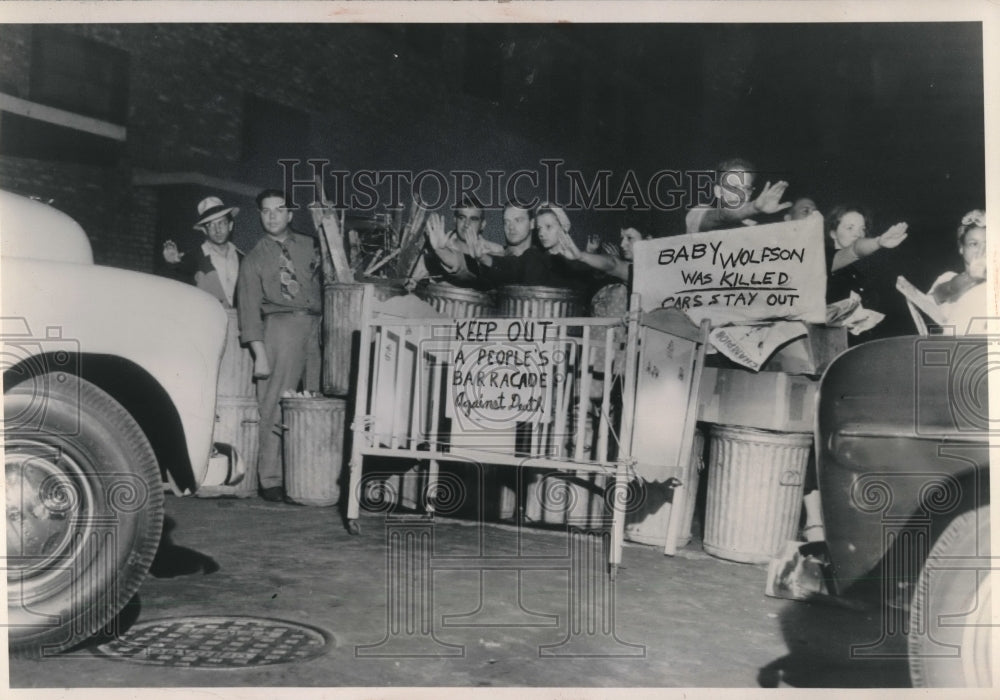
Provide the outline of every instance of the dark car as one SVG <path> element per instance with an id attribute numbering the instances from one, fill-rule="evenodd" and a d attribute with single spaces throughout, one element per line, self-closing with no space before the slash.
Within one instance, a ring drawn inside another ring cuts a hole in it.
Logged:
<path id="1" fill-rule="evenodd" d="M 991 618 L 989 483 L 989 438 L 993 424 L 989 416 L 988 375 L 1000 358 L 987 337 L 896 337 L 863 344 L 839 356 L 826 371 L 821 384 L 817 423 L 817 464 L 835 592 L 844 596 L 860 589 L 875 589 L 884 605 L 883 646 L 890 648 L 893 636 L 906 635 L 912 682 L 921 687 L 991 686 L 990 654 Z"/>

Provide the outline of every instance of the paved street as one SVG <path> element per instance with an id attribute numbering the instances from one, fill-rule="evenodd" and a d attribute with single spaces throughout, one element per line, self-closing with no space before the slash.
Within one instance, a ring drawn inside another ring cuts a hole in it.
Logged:
<path id="1" fill-rule="evenodd" d="M 385 515 L 365 514 L 360 536 L 348 536 L 336 508 L 311 508 L 249 500 L 212 500 L 167 496 L 168 532 L 151 576 L 119 620 L 122 629 L 154 619 L 184 616 L 259 616 L 307 624 L 327 632 L 330 642 L 320 656 L 302 662 L 226 670 L 158 666 L 97 656 L 87 649 L 37 661 L 11 660 L 10 687 L 259 686 L 440 686 L 897 687 L 909 686 L 905 660 L 851 658 L 850 646 L 879 641 L 879 614 L 817 604 L 772 599 L 763 595 L 766 567 L 727 562 L 704 554 L 697 539 L 671 559 L 652 547 L 625 543 L 623 567 L 613 587 L 593 570 L 601 568 L 593 538 L 570 537 L 564 532 L 453 520 L 387 519 Z M 882 650 L 905 652 L 900 639 L 888 639 Z"/>

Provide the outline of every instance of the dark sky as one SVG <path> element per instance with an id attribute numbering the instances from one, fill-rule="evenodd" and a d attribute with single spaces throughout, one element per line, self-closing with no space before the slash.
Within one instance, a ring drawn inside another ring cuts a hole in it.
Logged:
<path id="1" fill-rule="evenodd" d="M 982 31 L 979 23 L 950 23 L 785 24 L 749 25 L 620 25 L 609 34 L 598 27 L 568 28 L 563 31 L 595 47 L 614 47 L 621 78 L 634 88 L 627 99 L 655 101 L 661 118 L 655 128 L 637 128 L 627 155 L 634 167 L 651 171 L 662 167 L 686 169 L 711 168 L 722 158 L 738 154 L 750 158 L 769 180 L 788 179 L 790 195 L 812 193 L 824 211 L 841 202 L 856 202 L 870 208 L 877 234 L 896 221 L 909 221 L 911 236 L 900 253 L 922 281 L 925 263 L 939 270 L 943 260 L 957 262 L 953 232 L 964 211 L 985 205 L 985 182 Z M 661 216 L 667 230 L 677 230 L 681 220 L 677 214 Z"/>
<path id="2" fill-rule="evenodd" d="M 889 212 L 908 205 L 952 204 L 960 209 L 982 201 L 984 195 L 982 48 L 981 26 L 973 23 L 931 24 L 897 24 L 721 25 L 686 27 L 636 26 L 629 53 L 639 78 L 669 102 L 662 134 L 643 134 L 647 152 L 673 153 L 689 168 L 736 152 L 753 159 L 761 169 L 789 179 L 796 190 L 814 192 L 824 202 L 871 197 L 870 206 Z"/>
<path id="3" fill-rule="evenodd" d="M 982 27 L 976 22 L 926 23 L 479 25 L 474 33 L 483 66 L 478 78 L 486 82 L 498 70 L 487 48 L 501 46 L 505 91 L 496 109 L 543 115 L 558 111 L 560 126 L 542 138 L 544 157 L 556 154 L 584 170 L 612 169 L 619 184 L 626 171 L 636 171 L 642 183 L 661 168 L 689 171 L 711 169 L 723 158 L 740 155 L 756 163 L 763 179 L 790 181 L 789 195 L 811 194 L 825 211 L 838 203 L 853 202 L 869 208 L 877 234 L 900 219 L 910 223 L 911 238 L 899 257 L 912 254 L 915 269 L 928 259 L 938 268 L 945 257 L 956 263 L 953 229 L 965 211 L 985 205 Z M 683 231 L 683 211 L 653 212 L 653 227 L 659 235 Z M 548 83 L 539 78 L 511 94 L 510 76 L 531 71 L 536 63 L 549 73 Z M 426 25 L 422 33 L 428 44 L 440 36 L 440 25 Z M 596 118 L 600 123 L 596 138 L 581 137 Z"/>

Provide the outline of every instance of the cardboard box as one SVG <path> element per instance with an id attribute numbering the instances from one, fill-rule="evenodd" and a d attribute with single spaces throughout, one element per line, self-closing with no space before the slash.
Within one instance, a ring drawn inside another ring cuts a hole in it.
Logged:
<path id="1" fill-rule="evenodd" d="M 847 349 L 847 329 L 843 327 L 830 327 L 822 325 L 807 324 L 807 337 L 794 340 L 777 350 L 761 367 L 762 371 L 801 374 L 820 375 L 836 356 Z"/>
<path id="2" fill-rule="evenodd" d="M 699 401 L 698 421 L 788 432 L 812 432 L 814 420 L 819 381 L 805 376 L 779 372 L 753 372 L 749 370 L 727 369 L 706 367 L 703 371 Z"/>

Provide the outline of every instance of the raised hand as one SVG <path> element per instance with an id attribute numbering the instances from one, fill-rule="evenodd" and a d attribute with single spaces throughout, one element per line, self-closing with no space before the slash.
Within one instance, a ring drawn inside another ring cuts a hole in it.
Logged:
<path id="1" fill-rule="evenodd" d="M 987 268 L 986 258 L 984 249 L 980 249 L 979 253 L 973 259 L 969 261 L 967 271 L 970 277 L 976 280 L 981 280 L 986 278 Z"/>
<path id="2" fill-rule="evenodd" d="M 438 250 L 444 247 L 447 242 L 447 236 L 445 230 L 444 218 L 439 214 L 433 213 L 428 216 L 425 226 L 425 231 L 432 248 Z"/>
<path id="3" fill-rule="evenodd" d="M 495 245 L 481 237 L 477 235 L 474 235 L 469 246 L 469 254 L 476 259 L 480 261 L 485 261 L 497 254 Z M 501 248 L 499 255 L 504 254 Z"/>
<path id="4" fill-rule="evenodd" d="M 789 184 L 785 181 L 778 181 L 773 185 L 768 181 L 754 202 L 754 207 L 758 212 L 769 214 L 775 213 L 791 207 L 793 202 L 780 202 Z"/>
<path id="5" fill-rule="evenodd" d="M 555 252 L 570 260 L 579 260 L 581 256 L 581 252 L 573 240 L 564 229 L 560 229 L 558 235 L 558 241 L 554 251 Z"/>
<path id="6" fill-rule="evenodd" d="M 907 232 L 908 224 L 903 221 L 892 226 L 877 238 L 878 244 L 884 248 L 895 248 L 907 238 L 908 234 Z"/>
<path id="7" fill-rule="evenodd" d="M 623 258 L 621 250 L 617 244 L 608 242 L 602 244 L 602 249 L 604 253 L 610 256 L 618 258 Z"/>
<path id="8" fill-rule="evenodd" d="M 585 250 L 589 253 L 594 253 L 601 249 L 601 237 L 595 234 L 592 234 L 588 236 L 586 245 Z"/>
<path id="9" fill-rule="evenodd" d="M 477 236 L 477 245 L 482 252 L 491 256 L 498 257 L 503 257 L 506 253 L 506 249 L 501 245 L 493 241 L 487 239 L 481 236 Z"/>
<path id="10" fill-rule="evenodd" d="M 175 242 L 168 240 L 163 243 L 163 256 L 166 262 L 173 264 L 180 263 L 183 256 L 183 254 L 179 252 Z"/>

